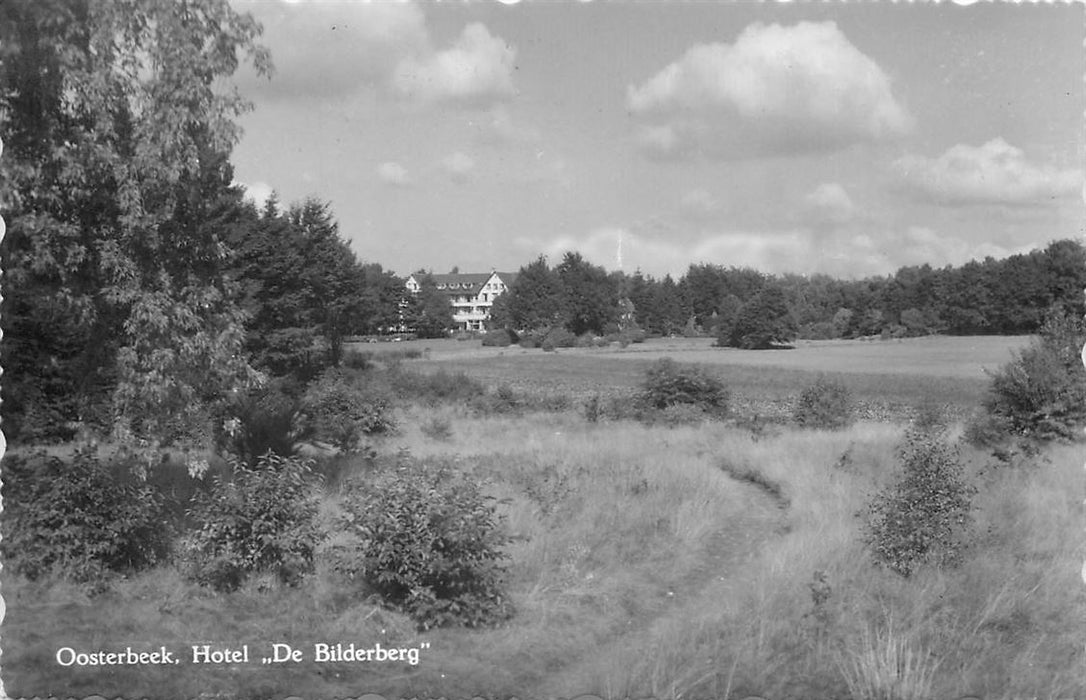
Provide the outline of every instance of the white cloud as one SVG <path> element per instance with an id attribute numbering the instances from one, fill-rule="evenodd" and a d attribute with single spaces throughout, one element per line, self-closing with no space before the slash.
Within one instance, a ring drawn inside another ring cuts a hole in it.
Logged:
<path id="1" fill-rule="evenodd" d="M 234 184 L 241 186 L 244 190 L 243 199 L 252 203 L 259 209 L 265 206 L 266 201 L 274 192 L 272 186 L 267 183 L 260 181 L 252 183 L 235 182 Z"/>
<path id="2" fill-rule="evenodd" d="M 476 166 L 475 160 L 470 156 L 461 152 L 455 152 L 442 159 L 440 165 L 453 181 L 460 183 L 466 182 L 470 177 Z"/>
<path id="3" fill-rule="evenodd" d="M 430 42 L 423 12 L 418 5 L 408 2 L 269 2 L 265 0 L 243 0 L 237 3 L 240 9 L 251 13 L 265 26 L 262 42 L 271 49 L 275 72 L 271 81 L 258 80 L 247 70 L 241 80 L 258 90 L 285 97 L 343 95 L 364 86 L 377 86 L 385 83 L 397 64 L 406 57 L 429 51 Z"/>
<path id="4" fill-rule="evenodd" d="M 501 103 L 493 107 L 482 121 L 472 123 L 481 129 L 480 139 L 483 143 L 492 144 L 528 143 L 538 141 L 540 137 L 539 131 L 533 127 L 519 124 L 514 121 L 507 107 Z"/>
<path id="5" fill-rule="evenodd" d="M 999 137 L 977 147 L 961 144 L 955 145 L 936 158 L 908 154 L 894 163 L 904 181 L 918 194 L 927 199 L 948 205 L 997 204 L 1024 206 L 1049 204 L 1079 192 L 1083 184 L 1083 172 L 1076 169 L 1060 169 L 1050 165 L 1029 163 L 1022 150 L 1009 144 Z"/>
<path id="6" fill-rule="evenodd" d="M 384 162 L 377 167 L 377 175 L 382 182 L 389 186 L 404 187 L 410 186 L 412 182 L 410 175 L 406 168 L 400 164 L 395 162 Z"/>
<path id="7" fill-rule="evenodd" d="M 842 224 L 848 222 L 855 216 L 856 208 L 846 190 L 838 183 L 822 183 L 804 197 L 805 213 L 814 223 L 827 224 Z"/>
<path id="8" fill-rule="evenodd" d="M 473 103 L 484 103 L 511 95 L 513 91 L 512 75 L 516 50 L 499 37 L 492 36 L 484 24 L 478 23 L 468 24 L 452 48 L 420 57 L 408 57 L 402 60 L 396 68 L 392 80 L 394 88 L 403 95 L 426 102 L 449 101 Z"/>
<path id="9" fill-rule="evenodd" d="M 627 108 L 643 122 L 638 136 L 641 146 L 650 154 L 661 157 L 704 156 L 734 158 L 833 150 L 858 142 L 875 142 L 897 137 L 911 130 L 912 119 L 894 97 L 888 77 L 876 63 L 853 46 L 833 22 L 817 23 L 803 22 L 791 27 L 755 23 L 746 28 L 732 45 L 721 43 L 696 45 L 640 86 L 627 87 Z"/>
<path id="10" fill-rule="evenodd" d="M 692 235 L 666 229 L 637 231 L 615 225 L 591 230 L 581 235 L 566 235 L 550 240 L 541 251 L 552 261 L 559 260 L 565 251 L 579 251 L 588 261 L 611 270 L 617 269 L 618 247 L 621 239 L 623 269 L 629 273 L 636 269 L 659 278 L 666 274 L 679 278 L 693 264 L 702 263 L 753 268 L 768 273 L 828 274 L 841 279 L 851 279 L 892 274 L 902 266 L 928 263 L 934 266 L 957 265 L 988 256 L 999 258 L 1037 248 L 1036 242 L 1006 247 L 987 241 L 973 241 L 921 226 L 867 230 L 861 233 L 853 229 L 819 230 L 800 226 L 776 230 L 705 230 Z M 536 254 L 538 243 L 520 239 L 517 244 L 528 254 Z"/>

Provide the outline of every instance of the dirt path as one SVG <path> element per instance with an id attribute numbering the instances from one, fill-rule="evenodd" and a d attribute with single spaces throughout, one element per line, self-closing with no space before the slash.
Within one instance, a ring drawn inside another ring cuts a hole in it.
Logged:
<path id="1" fill-rule="evenodd" d="M 756 485 L 736 480 L 736 487 L 743 495 L 744 513 L 727 517 L 721 528 L 711 535 L 699 566 L 683 579 L 673 584 L 664 601 L 650 613 L 643 616 L 611 638 L 594 648 L 577 662 L 555 670 L 540 687 L 539 697 L 570 698 L 590 692 L 602 693 L 607 684 L 600 669 L 614 669 L 629 661 L 631 649 L 650 647 L 653 639 L 660 638 L 675 619 L 697 619 L 701 613 L 727 597 L 735 573 L 745 562 L 758 554 L 763 543 L 779 535 L 788 517 L 777 499 Z M 639 689 L 631 697 L 647 696 L 647 689 Z"/>

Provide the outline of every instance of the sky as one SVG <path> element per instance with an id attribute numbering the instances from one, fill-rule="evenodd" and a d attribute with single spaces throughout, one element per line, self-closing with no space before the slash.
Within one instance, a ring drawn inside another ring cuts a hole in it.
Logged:
<path id="1" fill-rule="evenodd" d="M 692 263 L 753 267 L 768 273 L 827 274 L 845 278 L 890 274 L 903 265 L 955 265 L 989 256 L 1000 258 L 1085 234 L 1083 115 L 1084 5 L 686 2 L 388 2 L 233 0 L 234 7 L 259 19 L 276 70 L 270 79 L 242 69 L 235 80 L 255 109 L 240 120 L 245 133 L 234 151 L 235 178 L 258 203 L 274 190 L 286 204 L 311 195 L 327 201 L 357 256 L 405 276 L 416 270 L 513 271 L 542 255 L 555 265 L 569 249 L 610 270 L 680 277 Z"/>

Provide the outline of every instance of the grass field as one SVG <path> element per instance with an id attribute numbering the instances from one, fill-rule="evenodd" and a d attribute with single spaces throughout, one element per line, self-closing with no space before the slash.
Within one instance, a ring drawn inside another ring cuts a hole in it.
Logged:
<path id="1" fill-rule="evenodd" d="M 615 420 L 587 423 L 576 404 L 565 412 L 477 415 L 459 405 L 406 405 L 399 409 L 400 431 L 374 445 L 383 452 L 407 449 L 420 458 L 454 458 L 498 499 L 510 535 L 508 589 L 518 614 L 498 629 L 415 631 L 410 622 L 321 569 L 298 589 L 255 580 L 236 593 L 216 595 L 186 582 L 169 566 L 133 577 L 92 598 L 71 585 L 4 578 L 3 679 L 10 695 L 259 698 L 351 696 L 553 698 L 592 693 L 605 698 L 824 698 L 864 700 L 981 697 L 987 700 L 1084 698 L 1086 662 L 1081 636 L 1086 607 L 1081 580 L 1081 446 L 1054 446 L 1028 465 L 1000 466 L 987 454 L 963 446 L 960 456 L 976 488 L 974 536 L 961 567 L 923 570 L 908 579 L 874 565 L 862 542 L 860 514 L 871 495 L 894 479 L 903 423 L 861 421 L 840 432 L 783 427 L 762 436 L 719 421 L 673 427 Z M 490 383 L 583 395 L 633 388 L 648 362 L 664 354 L 708 365 L 753 400 L 785 400 L 821 371 L 841 377 L 855 389 L 892 405 L 949 397 L 962 409 L 987 386 L 979 366 L 996 366 L 1024 339 L 925 339 L 900 343 L 813 344 L 790 351 L 747 353 L 709 349 L 706 341 L 661 341 L 619 350 L 503 351 L 450 340 L 431 344 L 428 356 L 403 364 L 424 371 L 461 371 Z M 60 668 L 53 658 L 59 646 L 90 649 L 265 645 L 275 641 L 310 650 L 316 641 L 424 648 L 417 663 L 243 664 L 81 668 Z M 336 510 L 336 479 L 325 485 L 323 512 Z M 448 424 L 447 436 L 431 437 L 421 426 L 434 419 Z M 345 472 L 366 467 L 349 457 L 339 465 Z"/>

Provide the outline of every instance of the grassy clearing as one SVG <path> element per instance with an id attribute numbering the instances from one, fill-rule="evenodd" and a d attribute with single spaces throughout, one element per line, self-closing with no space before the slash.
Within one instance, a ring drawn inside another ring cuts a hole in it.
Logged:
<path id="1" fill-rule="evenodd" d="M 962 451 L 968 476 L 977 486 L 975 536 L 959 569 L 924 569 L 907 580 L 874 564 L 862 544 L 860 514 L 871 495 L 894 480 L 902 425 L 864 420 L 838 432 L 778 427 L 762 436 L 714 422 L 672 428 L 615 421 L 588 424 L 577 410 L 481 416 L 458 403 L 402 408 L 399 432 L 372 443 L 382 453 L 406 449 L 421 460 L 452 457 L 499 501 L 510 535 L 508 589 L 518 614 L 495 630 L 441 629 L 423 633 L 318 562 L 318 573 L 293 590 L 258 578 L 236 593 L 217 595 L 185 583 L 173 568 L 163 567 L 115 584 L 110 592 L 93 598 L 63 583 L 36 584 L 5 574 L 3 586 L 8 612 L 3 628 L 5 688 L 12 695 L 164 697 L 347 697 L 373 691 L 388 696 L 564 698 L 592 692 L 610 700 L 629 697 L 686 698 L 912 698 L 978 696 L 990 699 L 1078 697 L 1086 686 L 1086 658 L 1080 641 L 1086 610 L 1081 581 L 1081 446 L 1052 446 L 1036 463 L 1010 468 L 973 449 Z M 315 641 L 403 647 L 429 643 L 417 667 L 401 663 L 118 667 L 109 671 L 58 667 L 53 658 L 60 645 L 84 649 L 167 646 L 182 653 L 193 644 L 256 645 L 279 641 L 310 651 Z M 638 361 L 538 353 L 524 367 L 530 388 L 567 363 L 587 382 L 594 366 L 622 390 L 636 385 Z M 330 523 L 342 479 L 369 466 L 354 456 L 326 466 L 320 513 Z M 783 379 L 811 373 L 762 368 L 793 396 L 805 383 L 786 387 Z M 461 356 L 438 365 L 454 372 L 476 366 Z"/>
<path id="2" fill-rule="evenodd" d="M 794 350 L 754 351 L 712 347 L 711 339 L 659 339 L 623 348 L 572 348 L 553 353 L 515 348 L 485 348 L 477 341 L 426 341 L 427 358 L 414 361 L 412 366 L 424 371 L 443 370 L 463 373 L 492 386 L 506 384 L 517 390 L 563 392 L 579 398 L 593 393 L 607 394 L 629 390 L 641 384 L 645 369 L 662 356 L 706 366 L 730 387 L 738 403 L 753 413 L 786 415 L 797 393 L 822 374 L 845 385 L 857 401 L 873 406 L 873 418 L 900 414 L 905 407 L 927 403 L 948 404 L 964 411 L 977 406 L 987 391 L 989 379 L 984 369 L 995 369 L 1009 359 L 1011 351 L 1029 343 L 1026 337 L 934 337 L 889 341 L 801 341 Z"/>

